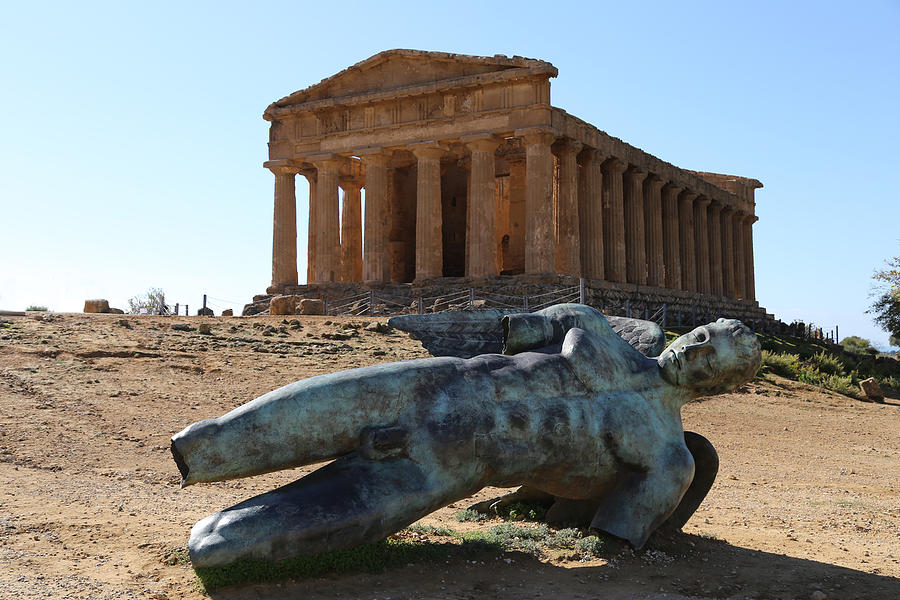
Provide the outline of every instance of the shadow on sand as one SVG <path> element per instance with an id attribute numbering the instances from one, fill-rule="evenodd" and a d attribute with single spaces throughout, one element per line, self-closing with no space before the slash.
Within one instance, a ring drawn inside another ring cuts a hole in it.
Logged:
<path id="1" fill-rule="evenodd" d="M 623 546 L 603 564 L 568 561 L 565 566 L 542 562 L 522 552 L 484 552 L 472 557 L 419 562 L 381 572 L 332 575 L 303 580 L 261 584 L 247 584 L 211 591 L 210 596 L 216 600 L 307 598 L 518 598 L 664 598 L 668 600 L 709 598 L 808 599 L 818 590 L 828 598 L 845 600 L 900 599 L 900 579 L 861 571 L 826 563 L 734 546 L 724 541 L 681 533 L 656 535 L 645 550 L 635 552 Z"/>

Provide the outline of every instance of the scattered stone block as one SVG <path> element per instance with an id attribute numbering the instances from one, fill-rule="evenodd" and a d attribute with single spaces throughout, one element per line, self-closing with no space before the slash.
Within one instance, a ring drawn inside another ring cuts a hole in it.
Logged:
<path id="1" fill-rule="evenodd" d="M 227 317 L 233 316 L 233 310 L 231 309 L 226 309 L 222 311 L 222 315 L 220 315 L 224 317 L 229 316 Z"/>
<path id="2" fill-rule="evenodd" d="M 876 378 L 870 378 L 860 381 L 859 385 L 868 400 L 879 402 L 884 402 L 884 393 L 875 379 Z"/>
<path id="3" fill-rule="evenodd" d="M 298 297 L 291 295 L 275 296 L 270 300 L 269 307 L 269 315 L 292 315 L 297 314 Z"/>
<path id="4" fill-rule="evenodd" d="M 299 314 L 304 315 L 324 315 L 325 309 L 324 301 L 319 299 L 302 299 L 299 303 Z"/>
<path id="5" fill-rule="evenodd" d="M 198 333 L 207 335 L 211 334 L 211 328 L 209 324 L 207 323 L 201 323 L 198 327 Z"/>
<path id="6" fill-rule="evenodd" d="M 197 312 L 197 316 L 214 316 L 214 311 L 208 307 L 204 307 L 206 308 L 200 308 Z"/>
<path id="7" fill-rule="evenodd" d="M 444 298 L 435 298 L 432 308 L 432 312 L 436 313 L 438 312 L 450 310 L 450 305 L 448 301 Z"/>
<path id="8" fill-rule="evenodd" d="M 117 308 L 110 308 L 109 311 L 110 313 L 115 314 L 125 314 L 124 310 Z"/>
<path id="9" fill-rule="evenodd" d="M 367 325 L 364 329 L 368 331 L 379 333 L 387 333 L 391 331 L 392 327 L 386 323 L 378 322 L 372 322 Z"/>
<path id="10" fill-rule="evenodd" d="M 109 313 L 111 310 L 107 299 L 89 299 L 85 301 L 83 312 L 86 313 Z"/>
<path id="11" fill-rule="evenodd" d="M 195 329 L 191 325 L 184 323 L 176 323 L 171 326 L 172 329 L 176 331 L 192 331 Z"/>

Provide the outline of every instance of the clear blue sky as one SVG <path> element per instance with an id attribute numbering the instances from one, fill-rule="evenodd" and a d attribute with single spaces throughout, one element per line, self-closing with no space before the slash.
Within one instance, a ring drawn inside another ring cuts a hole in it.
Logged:
<path id="1" fill-rule="evenodd" d="M 411 48 L 483 55 L 516 54 L 548 60 L 560 70 L 552 85 L 552 103 L 612 134 L 680 167 L 753 177 L 766 184 L 757 194 L 759 222 L 754 227 L 759 302 L 786 322 L 799 317 L 886 345 L 888 336 L 874 327 L 867 315 L 872 271 L 900 249 L 900 6 L 896 0 L 847 3 L 809 2 L 432 2 L 250 3 L 208 2 L 73 2 L 6 3 L 0 10 L 0 308 L 20 310 L 29 304 L 45 304 L 58 311 L 80 311 L 85 298 L 105 297 L 116 307 L 151 287 L 163 287 L 169 300 L 199 306 L 202 292 L 214 297 L 216 309 L 243 304 L 270 283 L 273 176 L 260 165 L 266 158 L 267 124 L 260 115 L 269 103 L 387 48 Z M 303 248 L 306 215 L 300 216 L 299 234 Z"/>

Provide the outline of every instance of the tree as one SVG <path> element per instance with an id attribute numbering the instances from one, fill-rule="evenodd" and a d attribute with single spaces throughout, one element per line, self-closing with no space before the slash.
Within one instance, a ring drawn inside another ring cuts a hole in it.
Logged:
<path id="1" fill-rule="evenodd" d="M 169 308 L 165 303 L 164 293 L 162 289 L 158 288 L 151 288 L 144 294 L 136 296 L 128 300 L 129 310 L 130 314 L 142 314 L 163 315 L 169 313 Z"/>
<path id="2" fill-rule="evenodd" d="M 869 354 L 873 355 L 877 353 L 876 349 L 872 347 L 870 340 L 856 336 L 847 336 L 840 341 L 840 345 L 848 352 L 856 354 Z"/>
<path id="3" fill-rule="evenodd" d="M 887 268 L 875 271 L 873 278 L 877 283 L 878 288 L 877 297 L 872 306 L 867 312 L 874 315 L 873 319 L 876 324 L 891 335 L 895 340 L 900 340 L 900 256 L 896 256 L 886 261 Z"/>

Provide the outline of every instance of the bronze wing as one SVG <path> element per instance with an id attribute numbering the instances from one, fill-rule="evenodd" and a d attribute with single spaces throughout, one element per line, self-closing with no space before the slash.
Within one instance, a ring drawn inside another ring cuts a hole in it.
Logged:
<path id="1" fill-rule="evenodd" d="M 502 353 L 504 346 L 504 333 L 501 323 L 503 317 L 512 314 L 521 314 L 521 311 L 502 309 L 487 309 L 466 311 L 449 311 L 420 315 L 404 315 L 390 318 L 388 322 L 392 327 L 409 333 L 411 337 L 420 341 L 425 349 L 435 356 L 449 356 L 468 358 L 481 354 Z M 614 331 L 645 356 L 652 357 L 658 356 L 665 348 L 665 333 L 655 322 L 631 318 L 604 315 Z M 516 348 L 520 352 L 538 348 Z"/>

